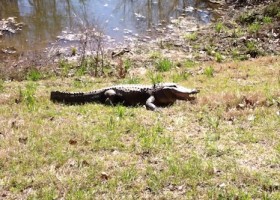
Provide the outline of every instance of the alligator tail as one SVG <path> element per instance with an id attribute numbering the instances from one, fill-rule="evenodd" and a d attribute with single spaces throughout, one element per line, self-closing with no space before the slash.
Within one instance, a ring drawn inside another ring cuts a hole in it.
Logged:
<path id="1" fill-rule="evenodd" d="M 69 93 L 57 91 L 52 91 L 50 96 L 50 100 L 54 102 L 56 102 L 68 104 L 82 104 L 95 101 L 99 101 L 100 95 L 101 94 L 85 93 Z"/>

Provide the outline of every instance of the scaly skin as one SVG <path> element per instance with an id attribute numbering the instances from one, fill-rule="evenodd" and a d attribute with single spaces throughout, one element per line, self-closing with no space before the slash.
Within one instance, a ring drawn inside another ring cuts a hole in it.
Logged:
<path id="1" fill-rule="evenodd" d="M 173 104 L 177 100 L 191 100 L 195 99 L 189 95 L 197 94 L 199 91 L 195 89 L 188 89 L 178 85 L 174 83 L 161 83 L 154 85 L 118 85 L 110 87 L 104 88 L 90 92 L 84 93 L 71 93 L 55 91 L 52 91 L 50 99 L 54 102 L 60 102 L 68 104 L 80 104 L 93 102 L 97 102 L 114 105 L 119 104 L 129 106 L 146 105 L 146 108 L 150 110 L 156 110 L 158 106 L 168 106 Z"/>

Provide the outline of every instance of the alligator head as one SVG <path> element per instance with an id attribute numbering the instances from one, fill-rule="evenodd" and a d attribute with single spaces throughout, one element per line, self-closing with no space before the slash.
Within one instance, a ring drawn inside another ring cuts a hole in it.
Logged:
<path id="1" fill-rule="evenodd" d="M 191 95 L 193 95 L 199 93 L 200 91 L 196 89 L 192 89 L 186 88 L 177 84 L 173 83 L 164 83 L 159 86 L 160 90 L 159 89 L 156 95 L 157 96 L 159 97 L 157 98 L 160 102 L 161 103 L 173 103 L 177 100 L 186 100 L 184 101 L 190 100 L 190 101 L 195 99 L 195 97 Z M 166 98 L 161 98 L 163 96 Z"/>

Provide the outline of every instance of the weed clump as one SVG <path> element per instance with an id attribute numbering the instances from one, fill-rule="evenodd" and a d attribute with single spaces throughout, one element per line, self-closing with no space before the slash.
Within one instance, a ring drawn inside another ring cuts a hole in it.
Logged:
<path id="1" fill-rule="evenodd" d="M 221 31 L 225 28 L 222 22 L 217 22 L 217 24 L 215 26 L 215 30 L 217 33 L 221 33 Z"/>
<path id="2" fill-rule="evenodd" d="M 192 33 L 188 33 L 184 35 L 184 39 L 187 40 L 192 41 L 196 41 L 198 39 L 197 34 L 196 32 Z"/>
<path id="3" fill-rule="evenodd" d="M 73 47 L 71 49 L 71 56 L 75 56 L 77 53 L 77 48 Z"/>
<path id="4" fill-rule="evenodd" d="M 33 68 L 35 69 L 28 70 L 30 71 L 27 73 L 27 80 L 33 81 L 37 81 L 41 79 L 43 77 L 41 72 L 37 69 Z"/>
<path id="5" fill-rule="evenodd" d="M 126 59 L 124 62 L 124 67 L 126 71 L 130 69 L 131 68 L 133 64 L 131 60 L 130 59 Z"/>
<path id="6" fill-rule="evenodd" d="M 163 72 L 169 71 L 172 67 L 173 65 L 173 63 L 170 59 L 166 58 L 162 58 L 164 59 L 160 59 L 156 64 L 156 67 L 158 71 Z"/>
<path id="7" fill-rule="evenodd" d="M 212 66 L 209 66 L 204 69 L 204 74 L 209 78 L 214 76 L 214 70 Z"/>
<path id="8" fill-rule="evenodd" d="M 247 25 L 245 24 L 251 24 L 256 21 L 257 17 L 257 14 L 253 12 L 254 13 L 250 12 L 249 13 L 245 13 L 239 16 L 239 18 L 237 20 L 239 23 Z"/>
<path id="9" fill-rule="evenodd" d="M 215 54 L 215 58 L 217 62 L 221 63 L 223 59 L 223 57 L 221 53 L 217 52 Z"/>
<path id="10" fill-rule="evenodd" d="M 268 24 L 272 23 L 272 18 L 268 16 L 265 16 L 262 21 L 264 22 L 262 23 Z"/>
<path id="11" fill-rule="evenodd" d="M 249 33 L 258 33 L 261 27 L 260 23 L 259 22 L 256 22 L 252 23 L 252 24 L 248 26 L 248 29 Z"/>
<path id="12" fill-rule="evenodd" d="M 258 50 L 256 43 L 253 41 L 247 41 L 245 45 L 247 49 L 246 52 L 248 54 L 253 58 L 255 58 L 259 56 L 260 54 L 261 56 L 261 52 L 262 51 Z"/>
<path id="13" fill-rule="evenodd" d="M 65 76 L 64 77 L 68 76 L 72 67 L 72 65 L 68 62 L 66 60 L 62 59 L 61 61 L 60 59 L 58 66 L 61 71 L 61 76 Z"/>
<path id="14" fill-rule="evenodd" d="M 36 109 L 36 101 L 35 94 L 37 87 L 37 85 L 33 83 L 27 83 L 25 89 L 21 90 L 23 89 L 19 88 L 19 102 L 20 102 L 24 103 L 27 107 L 29 111 L 35 111 Z"/>

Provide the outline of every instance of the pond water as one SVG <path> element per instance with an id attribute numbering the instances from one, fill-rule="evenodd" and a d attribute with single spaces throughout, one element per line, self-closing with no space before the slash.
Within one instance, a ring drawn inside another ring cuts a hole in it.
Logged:
<path id="1" fill-rule="evenodd" d="M 61 35 L 62 31 L 68 30 L 77 31 L 84 24 L 90 24 L 101 28 L 108 35 L 118 41 L 123 41 L 126 35 L 139 35 L 148 33 L 148 29 L 150 34 L 155 26 L 165 26 L 169 24 L 170 20 L 182 16 L 193 16 L 200 22 L 207 23 L 216 18 L 215 10 L 218 5 L 205 0 L 0 0 L 0 18 L 5 18 L 15 16 L 18 22 L 23 22 L 25 25 L 20 33 L 0 38 L 0 47 L 6 46 L 12 46 L 19 50 L 39 50 L 44 48 L 56 39 L 58 35 Z"/>

